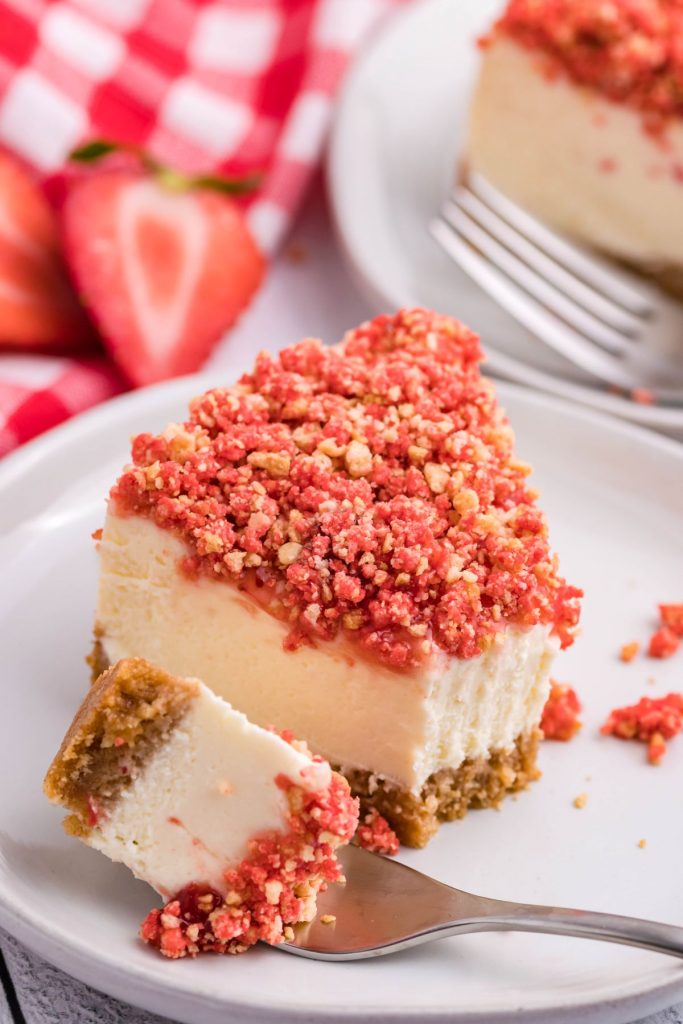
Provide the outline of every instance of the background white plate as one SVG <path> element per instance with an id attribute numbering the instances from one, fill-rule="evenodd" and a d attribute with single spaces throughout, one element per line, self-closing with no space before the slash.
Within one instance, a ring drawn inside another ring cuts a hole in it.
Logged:
<path id="1" fill-rule="evenodd" d="M 314 963 L 261 947 L 243 957 L 172 963 L 155 956 L 135 939 L 138 922 L 154 902 L 153 892 L 118 866 L 61 834 L 60 813 L 41 797 L 42 776 L 88 683 L 83 657 L 89 645 L 96 578 L 96 558 L 90 532 L 101 524 L 106 491 L 127 456 L 127 439 L 133 431 L 158 428 L 183 414 L 187 399 L 210 383 L 194 377 L 118 399 L 52 433 L 6 460 L 0 471 L 1 540 L 0 649 L 2 653 L 0 832 L 0 923 L 55 964 L 112 995 L 193 1024 L 213 1024 L 237 1013 L 240 1021 L 344 1021 L 361 1016 L 373 1021 L 509 1021 L 522 1012 L 526 1020 L 624 1022 L 634 1019 L 683 997 L 683 965 L 662 956 L 585 941 L 512 934 L 466 936 L 379 960 L 345 964 Z M 625 667 L 615 656 L 623 641 L 648 638 L 656 601 L 680 599 L 683 449 L 675 443 L 506 385 L 499 389 L 518 432 L 520 452 L 536 465 L 536 477 L 567 576 L 586 588 L 584 635 L 557 665 L 558 676 L 576 684 L 586 704 L 584 731 L 570 745 L 546 744 L 541 755 L 544 779 L 499 812 L 472 813 L 464 822 L 447 825 L 426 851 L 407 852 L 404 860 L 439 878 L 495 897 L 591 907 L 683 923 L 681 778 L 683 743 L 675 744 L 660 769 L 647 766 L 643 748 L 598 737 L 597 727 L 614 705 L 681 687 L 681 658 L 663 664 L 642 658 Z M 586 808 L 578 812 L 571 802 L 583 790 L 590 794 Z"/>
<path id="2" fill-rule="evenodd" d="M 481 333 L 489 356 L 488 368 L 500 376 L 663 430 L 683 434 L 683 409 L 644 406 L 608 393 L 590 378 L 532 336 L 482 292 L 438 247 L 426 227 L 452 186 L 457 159 L 465 137 L 470 97 L 475 83 L 479 58 L 475 40 L 491 26 L 503 0 L 423 0 L 390 19 L 356 62 L 346 80 L 338 107 L 329 151 L 328 172 L 333 209 L 341 244 L 357 281 L 377 311 L 421 304 L 458 317 Z"/>

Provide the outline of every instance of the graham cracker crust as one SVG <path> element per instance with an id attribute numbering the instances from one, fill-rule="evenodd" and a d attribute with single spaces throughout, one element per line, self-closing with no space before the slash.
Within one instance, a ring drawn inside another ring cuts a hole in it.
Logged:
<path id="1" fill-rule="evenodd" d="M 628 259 L 617 256 L 606 250 L 599 249 L 598 254 L 614 260 L 625 269 L 660 287 L 665 292 L 677 300 L 683 300 L 683 265 L 674 263 L 656 262 L 640 262 L 634 259 Z"/>
<path id="2" fill-rule="evenodd" d="M 99 628 L 95 626 L 93 647 L 91 652 L 85 659 L 91 671 L 91 682 L 95 683 L 100 676 L 110 667 L 110 663 L 104 651 L 103 645 L 101 641 L 101 633 Z"/>
<path id="3" fill-rule="evenodd" d="M 665 291 L 674 298 L 679 300 L 683 300 L 683 266 L 671 264 L 670 265 L 662 266 L 651 272 L 645 275 L 649 277 Z"/>
<path id="4" fill-rule="evenodd" d="M 181 718 L 197 693 L 198 683 L 174 677 L 138 657 L 121 661 L 101 674 L 83 700 L 45 777 L 44 792 L 49 799 L 73 812 L 63 823 L 67 833 L 85 836 L 97 822 L 98 808 L 114 802 L 122 790 L 130 785 L 142 766 Z"/>
<path id="5" fill-rule="evenodd" d="M 358 769 L 339 769 L 349 782 L 353 793 L 360 798 L 362 813 L 374 808 L 387 819 L 404 845 L 423 848 L 438 830 L 441 823 L 464 817 L 470 808 L 497 808 L 507 794 L 522 790 L 541 775 L 535 764 L 541 732 L 535 730 L 528 734 L 518 736 L 513 749 L 492 751 L 488 758 L 468 759 L 455 769 L 442 769 L 430 776 L 419 795 L 400 789 L 373 773 Z"/>

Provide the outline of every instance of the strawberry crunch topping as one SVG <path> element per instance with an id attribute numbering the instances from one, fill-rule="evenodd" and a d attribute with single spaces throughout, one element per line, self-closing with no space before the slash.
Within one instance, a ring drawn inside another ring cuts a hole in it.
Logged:
<path id="1" fill-rule="evenodd" d="M 659 608 L 662 625 L 675 633 L 678 637 L 683 638 L 683 604 L 660 604 Z"/>
<path id="2" fill-rule="evenodd" d="M 479 373 L 479 338 L 455 320 L 419 308 L 379 317 L 348 333 L 340 347 L 328 348 L 309 338 L 273 356 L 263 352 L 235 387 L 213 390 L 191 402 L 189 420 L 158 435 L 143 434 L 133 439 L 132 462 L 111 492 L 118 514 L 138 513 L 183 536 L 191 548 L 183 566 L 187 572 L 236 582 L 272 613 L 291 624 L 285 645 L 289 649 L 344 633 L 369 654 L 400 670 L 425 660 L 436 646 L 463 659 L 479 655 L 507 625 L 548 624 L 564 646 L 571 644 L 578 619 L 580 591 L 565 582 L 549 549 L 546 524 L 526 480 L 531 469 L 514 457 L 512 432 L 494 397 L 493 388 Z"/>
<path id="3" fill-rule="evenodd" d="M 530 49 L 543 51 L 549 59 L 549 73 L 562 70 L 573 80 L 602 92 L 611 100 L 624 103 L 641 111 L 645 115 L 647 127 L 653 130 L 661 129 L 669 117 L 683 115 L 683 3 L 679 0 L 521 0 L 512 0 L 498 23 L 499 28 Z"/>
<path id="4" fill-rule="evenodd" d="M 651 636 L 649 643 L 648 654 L 652 657 L 663 659 L 670 657 L 675 654 L 679 647 L 681 642 L 680 637 L 671 629 L 666 626 L 663 626 Z"/>
<path id="5" fill-rule="evenodd" d="M 671 693 L 665 697 L 657 699 L 644 697 L 635 705 L 613 710 L 607 721 L 602 727 L 601 733 L 626 740 L 635 740 L 649 744 L 647 755 L 650 763 L 656 765 L 660 763 L 667 750 L 666 740 L 670 739 L 683 730 L 683 694 Z"/>
<path id="6" fill-rule="evenodd" d="M 357 845 L 370 852 L 393 856 L 398 853 L 400 844 L 396 834 L 387 821 L 375 808 L 371 808 L 368 813 L 364 815 L 359 823 L 354 840 Z"/>
<path id="7" fill-rule="evenodd" d="M 315 917 L 316 895 L 330 883 L 341 879 L 341 869 L 334 853 L 338 846 L 351 840 L 358 821 L 357 801 L 351 797 L 348 785 L 342 777 L 333 772 L 330 788 L 322 792 L 308 792 L 283 776 L 277 778 L 278 785 L 286 791 L 290 808 L 288 833 L 273 831 L 251 840 L 248 854 L 238 866 L 225 872 L 226 893 L 221 893 L 205 884 L 195 882 L 187 886 L 162 908 L 153 909 L 140 926 L 140 937 L 169 958 L 194 957 L 203 952 L 234 954 L 243 952 L 259 941 L 277 945 L 293 937 L 292 925 Z"/>
<path id="8" fill-rule="evenodd" d="M 578 716 L 581 711 L 581 705 L 575 690 L 568 685 L 559 683 L 552 680 L 550 694 L 543 711 L 540 727 L 545 739 L 568 742 L 582 726 Z"/>

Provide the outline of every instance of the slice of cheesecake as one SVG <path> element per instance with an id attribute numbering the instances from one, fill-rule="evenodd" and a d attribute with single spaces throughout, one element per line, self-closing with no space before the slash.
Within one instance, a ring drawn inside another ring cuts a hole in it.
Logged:
<path id="1" fill-rule="evenodd" d="M 512 0 L 488 37 L 482 41 L 482 68 L 472 107 L 466 162 L 517 202 L 552 226 L 655 277 L 675 292 L 683 294 L 683 15 L 679 0 L 609 0 L 608 4 L 586 0 Z"/>
<path id="2" fill-rule="evenodd" d="M 133 461 L 112 489 L 100 547 L 101 567 L 93 664 L 96 675 L 119 658 L 138 654 L 180 675 L 197 675 L 255 722 L 290 729 L 343 772 L 367 809 L 377 807 L 407 844 L 423 845 L 443 820 L 462 816 L 469 806 L 490 806 L 534 778 L 539 719 L 548 694 L 550 666 L 557 649 L 572 642 L 580 592 L 564 583 L 548 545 L 546 525 L 526 480 L 530 469 L 514 455 L 512 433 L 489 382 L 480 376 L 478 337 L 456 321 L 424 310 L 408 310 L 364 324 L 331 349 L 307 339 L 273 357 L 264 353 L 236 386 L 214 390 L 192 401 L 188 419 L 157 435 L 143 434 L 133 440 Z"/>
<path id="3" fill-rule="evenodd" d="M 359 815 L 346 781 L 319 758 L 313 758 L 305 746 L 253 725 L 196 679 L 174 677 L 139 658 L 118 662 L 98 679 L 83 702 L 47 774 L 44 786 L 47 798 L 69 810 L 65 830 L 128 868 L 155 888 L 167 902 L 163 910 L 153 910 L 140 929 L 143 938 L 173 958 L 206 951 L 237 953 L 260 940 L 275 944 L 284 940 L 293 924 L 313 919 L 320 887 L 341 876 L 334 851 L 352 838 Z"/>

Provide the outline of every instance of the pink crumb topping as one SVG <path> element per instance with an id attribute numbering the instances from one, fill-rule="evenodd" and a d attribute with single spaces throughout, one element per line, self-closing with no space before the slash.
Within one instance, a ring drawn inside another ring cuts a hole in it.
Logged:
<path id="1" fill-rule="evenodd" d="M 662 698 L 656 699 L 643 697 L 637 704 L 613 710 L 601 730 L 604 735 L 611 735 L 624 740 L 636 740 L 648 744 L 648 760 L 655 765 L 659 764 L 667 751 L 666 741 L 674 737 L 683 730 L 683 694 L 671 693 Z"/>
<path id="2" fill-rule="evenodd" d="M 169 958 L 193 957 L 203 952 L 235 954 L 243 952 L 259 941 L 278 945 L 290 936 L 291 926 L 311 917 L 316 894 L 341 877 L 341 869 L 335 855 L 336 847 L 351 841 L 358 821 L 357 801 L 351 797 L 348 785 L 340 775 L 333 773 L 330 787 L 323 791 L 307 791 L 282 775 L 276 782 L 287 794 L 290 810 L 287 832 L 273 831 L 250 840 L 248 854 L 237 867 L 226 870 L 224 894 L 201 882 L 191 882 L 162 908 L 151 910 L 140 927 L 140 937 Z"/>
<path id="3" fill-rule="evenodd" d="M 582 707 L 576 691 L 570 686 L 551 679 L 551 688 L 549 696 L 543 710 L 540 727 L 545 739 L 567 742 L 580 730 L 582 724 L 579 718 Z"/>
<path id="4" fill-rule="evenodd" d="M 479 373 L 479 338 L 456 320 L 417 308 L 379 317 L 348 333 L 340 347 L 328 348 L 309 338 L 273 356 L 263 352 L 236 387 L 215 389 L 192 401 L 189 419 L 159 435 L 141 434 L 133 440 L 133 461 L 111 492 L 117 513 L 144 514 L 188 543 L 187 572 L 236 582 L 272 613 L 291 624 L 285 645 L 289 649 L 344 633 L 368 654 L 398 669 L 407 669 L 427 658 L 435 646 L 464 659 L 480 654 L 506 625 L 550 624 L 564 647 L 572 643 L 582 592 L 566 583 L 549 548 L 546 523 L 527 480 L 530 468 L 514 456 L 512 432 L 490 385 Z"/>
<path id="5" fill-rule="evenodd" d="M 359 823 L 354 840 L 357 845 L 370 852 L 393 856 L 398 853 L 400 844 L 396 834 L 387 821 L 375 808 L 371 808 L 369 812 L 362 817 Z"/>
<path id="6" fill-rule="evenodd" d="M 681 642 L 680 638 L 673 630 L 666 626 L 662 626 L 652 635 L 649 642 L 648 651 L 649 656 L 662 659 L 668 658 L 675 654 L 680 646 Z"/>
<path id="7" fill-rule="evenodd" d="M 534 51 L 540 49 L 550 60 L 550 70 L 562 70 L 575 81 L 598 90 L 614 101 L 625 103 L 643 112 L 650 130 L 660 130 L 668 117 L 683 115 L 683 4 L 679 0 L 511 0 L 497 27 Z"/>
<path id="8" fill-rule="evenodd" d="M 659 609 L 662 626 L 669 629 L 679 637 L 683 637 L 683 602 L 676 604 L 660 604 Z"/>

